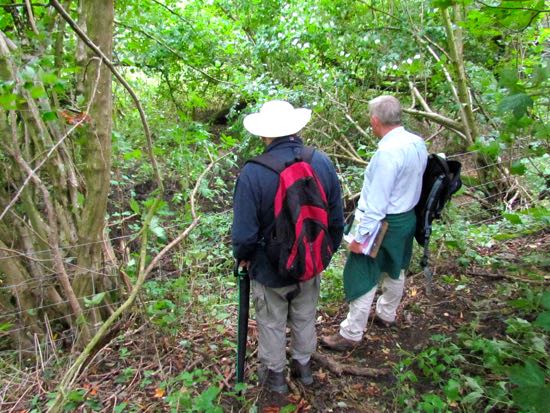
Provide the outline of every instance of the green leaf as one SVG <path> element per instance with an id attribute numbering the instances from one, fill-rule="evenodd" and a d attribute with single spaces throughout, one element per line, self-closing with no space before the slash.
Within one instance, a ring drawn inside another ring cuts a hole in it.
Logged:
<path id="1" fill-rule="evenodd" d="M 507 89 L 511 92 L 519 92 L 523 90 L 518 84 L 518 77 L 516 69 L 512 68 L 504 68 L 500 73 L 499 86 L 503 87 Z"/>
<path id="2" fill-rule="evenodd" d="M 444 388 L 444 392 L 447 397 L 450 401 L 454 401 L 459 400 L 461 387 L 459 382 L 453 379 L 450 379 L 447 383 Z"/>
<path id="3" fill-rule="evenodd" d="M 510 222 L 517 225 L 520 224 L 522 224 L 522 221 L 519 215 L 515 214 L 508 213 L 504 213 L 503 216 L 505 218 Z"/>
<path id="4" fill-rule="evenodd" d="M 549 310 L 550 310 L 550 291 L 545 291 L 542 296 L 541 301 L 542 306 L 546 309 Z"/>
<path id="5" fill-rule="evenodd" d="M 431 3 L 432 7 L 444 9 L 449 7 L 453 5 L 454 4 L 454 0 L 432 0 Z"/>
<path id="6" fill-rule="evenodd" d="M 136 214 L 140 214 L 140 207 L 138 201 L 132 198 L 129 203 L 131 210 Z"/>
<path id="7" fill-rule="evenodd" d="M 16 94 L 10 93 L 11 94 L 0 95 L 0 105 L 6 110 L 13 110 L 17 108 L 16 102 L 17 96 Z"/>
<path id="8" fill-rule="evenodd" d="M 512 397 L 516 406 L 521 408 L 521 411 L 532 411 L 536 413 L 546 413 L 550 404 L 550 385 L 544 386 L 523 386 L 512 390 Z M 532 409 L 527 410 L 528 408 Z"/>
<path id="9" fill-rule="evenodd" d="M 527 112 L 528 108 L 533 106 L 533 102 L 532 98 L 528 95 L 524 93 L 518 93 L 516 94 L 510 95 L 503 98 L 498 105 L 498 109 L 501 113 L 512 112 L 515 118 L 518 119 L 522 117 Z"/>
<path id="10" fill-rule="evenodd" d="M 473 405 L 475 403 L 482 397 L 483 397 L 483 393 L 479 391 L 473 391 L 462 398 L 461 402 L 465 404 Z"/>
<path id="11" fill-rule="evenodd" d="M 58 119 L 58 116 L 56 112 L 54 111 L 48 111 L 43 113 L 42 113 L 41 117 L 45 122 L 52 121 Z"/>
<path id="12" fill-rule="evenodd" d="M 545 382 L 545 374 L 539 366 L 532 360 L 527 360 L 524 366 L 518 365 L 514 365 L 510 368 L 510 372 L 509 376 L 511 382 L 519 386 L 543 386 Z"/>
<path id="13" fill-rule="evenodd" d="M 510 170 L 510 172 L 515 175 L 524 175 L 527 170 L 526 166 L 523 164 L 521 160 L 517 160 L 511 165 Z"/>
<path id="14" fill-rule="evenodd" d="M 85 306 L 88 308 L 91 307 L 98 305 L 102 302 L 106 294 L 105 292 L 100 292 L 102 293 L 95 294 L 91 299 L 85 298 L 84 299 Z"/>
<path id="15" fill-rule="evenodd" d="M 124 411 L 128 404 L 127 402 L 123 402 L 119 404 L 113 409 L 114 413 L 120 413 Z"/>
<path id="16" fill-rule="evenodd" d="M 39 98 L 43 97 L 47 94 L 46 93 L 44 89 L 41 85 L 37 85 L 32 87 L 31 87 L 29 91 L 32 98 L 36 99 Z"/>
<path id="17" fill-rule="evenodd" d="M 290 413 L 295 411 L 296 410 L 296 406 L 293 404 L 289 404 L 281 408 L 280 413 Z"/>
<path id="18" fill-rule="evenodd" d="M 136 149 L 132 151 L 124 154 L 123 156 L 125 160 L 138 159 L 138 160 L 142 158 L 142 151 L 138 149 Z"/>
<path id="19" fill-rule="evenodd" d="M 533 325 L 540 327 L 547 331 L 550 331 L 550 312 L 546 311 L 538 315 L 538 316 Z"/>
<path id="20" fill-rule="evenodd" d="M 160 226 L 159 221 L 157 217 L 153 217 L 150 224 L 150 229 L 156 236 L 162 240 L 166 240 L 166 232 L 163 227 Z"/>
<path id="21" fill-rule="evenodd" d="M 52 84 L 56 83 L 58 79 L 55 73 L 49 72 L 51 73 L 44 73 L 41 75 L 41 79 L 44 84 Z"/>
<path id="22" fill-rule="evenodd" d="M 4 332 L 9 330 L 13 325 L 13 324 L 9 322 L 4 322 L 6 323 L 0 323 L 0 331 Z"/>

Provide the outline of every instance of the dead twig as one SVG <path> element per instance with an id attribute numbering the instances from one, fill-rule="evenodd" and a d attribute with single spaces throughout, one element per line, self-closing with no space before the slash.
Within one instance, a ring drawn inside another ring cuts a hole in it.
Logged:
<path id="1" fill-rule="evenodd" d="M 543 280 L 534 280 L 518 277 L 503 273 L 499 274 L 477 271 L 471 271 L 466 271 L 468 275 L 476 276 L 480 276 L 488 278 L 499 279 L 505 278 L 517 282 L 523 282 L 532 284 L 543 285 L 550 284 L 550 276 L 545 276 Z"/>

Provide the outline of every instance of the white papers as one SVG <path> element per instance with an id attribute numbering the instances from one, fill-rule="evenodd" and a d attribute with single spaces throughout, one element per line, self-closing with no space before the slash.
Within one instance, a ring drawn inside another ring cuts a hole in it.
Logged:
<path id="1" fill-rule="evenodd" d="M 378 234 L 382 226 L 382 221 L 378 221 L 376 225 L 373 230 L 368 236 L 366 240 L 361 244 L 362 250 L 363 255 L 369 255 L 375 243 Z M 354 241 L 359 224 L 364 214 L 363 212 L 356 208 L 354 219 L 349 232 L 343 237 L 346 242 L 350 243 Z"/>

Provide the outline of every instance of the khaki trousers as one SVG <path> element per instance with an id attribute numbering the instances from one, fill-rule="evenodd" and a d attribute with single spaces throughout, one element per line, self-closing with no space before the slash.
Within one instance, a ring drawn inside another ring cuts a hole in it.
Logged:
<path id="1" fill-rule="evenodd" d="M 300 284 L 300 291 L 295 297 L 288 300 L 289 295 L 296 294 L 298 288 L 297 284 L 279 288 L 271 288 L 252 280 L 251 285 L 253 302 L 255 307 L 259 338 L 259 359 L 263 366 L 275 372 L 280 372 L 284 370 L 286 363 L 286 332 L 287 322 L 291 332 L 290 351 L 293 358 L 304 364 L 309 361 L 311 354 L 315 351 L 317 339 L 315 327 L 316 315 L 316 307 L 318 302 L 320 287 L 320 275 Z"/>

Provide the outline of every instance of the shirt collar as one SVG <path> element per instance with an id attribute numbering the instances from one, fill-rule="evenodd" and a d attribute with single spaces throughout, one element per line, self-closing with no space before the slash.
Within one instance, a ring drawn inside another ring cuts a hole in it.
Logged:
<path id="1" fill-rule="evenodd" d="M 404 131 L 404 127 L 403 126 L 399 126 L 399 127 L 393 129 L 385 135 L 383 137 L 379 142 L 378 144 L 378 148 L 395 143 L 396 139 L 399 139 L 399 135 Z"/>
<path id="2" fill-rule="evenodd" d="M 279 146 L 284 147 L 282 146 L 287 146 L 283 144 L 290 144 L 288 146 L 299 145 L 303 145 L 303 142 L 301 138 L 296 135 L 288 135 L 290 136 L 279 137 L 273 140 L 273 142 L 268 145 L 265 151 L 269 151 Z"/>

